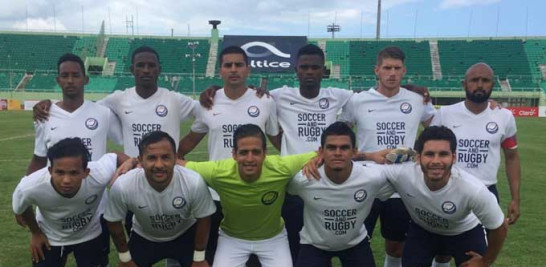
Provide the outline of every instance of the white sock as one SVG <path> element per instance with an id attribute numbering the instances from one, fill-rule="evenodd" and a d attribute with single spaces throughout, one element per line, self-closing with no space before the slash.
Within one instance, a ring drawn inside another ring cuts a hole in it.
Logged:
<path id="1" fill-rule="evenodd" d="M 385 256 L 384 267 L 401 267 L 401 258 L 399 258 L 393 257 L 387 254 L 385 254 Z"/>
<path id="2" fill-rule="evenodd" d="M 442 263 L 438 262 L 435 260 L 433 260 L 432 267 L 450 267 L 450 262 Z"/>

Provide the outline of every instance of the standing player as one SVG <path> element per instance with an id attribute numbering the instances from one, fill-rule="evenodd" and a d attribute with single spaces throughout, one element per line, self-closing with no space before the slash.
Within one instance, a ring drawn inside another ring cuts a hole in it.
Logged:
<path id="1" fill-rule="evenodd" d="M 408 267 L 419 266 L 430 266 L 434 255 L 449 255 L 454 257 L 456 266 L 489 266 L 493 263 L 501 249 L 507 233 L 507 222 L 494 196 L 477 178 L 454 165 L 457 161 L 456 151 L 457 141 L 453 132 L 444 126 L 431 126 L 421 133 L 415 147 L 417 154 L 417 164 L 404 164 L 404 166 L 388 166 L 384 169 L 384 173 L 394 188 L 400 195 L 410 214 L 412 221 L 409 226 L 408 233 L 403 252 L 403 265 Z M 485 239 L 484 227 L 489 230 Z"/>
<path id="2" fill-rule="evenodd" d="M 67 138 L 58 142 L 49 149 L 47 153 L 51 166 L 47 168 L 43 168 L 22 179 L 13 193 L 13 210 L 16 215 L 22 215 L 32 234 L 30 246 L 33 266 L 63 266 L 68 255 L 73 251 L 78 266 L 108 266 L 108 252 L 105 248 L 101 236 L 101 229 L 99 203 L 106 188 L 118 165 L 129 157 L 124 155 L 106 154 L 97 161 L 88 163 L 90 155 L 88 150 L 80 138 Z M 37 205 L 37 214 L 34 218 L 32 205 Z M 132 161 L 128 160 L 128 164 L 132 165 Z"/>
<path id="3" fill-rule="evenodd" d="M 249 123 L 257 125 L 273 140 L 278 134 L 277 112 L 274 100 L 267 98 L 260 98 L 256 96 L 255 91 L 249 90 L 246 84 L 246 80 L 250 72 L 248 58 L 244 50 L 238 47 L 232 46 L 224 49 L 220 55 L 220 75 L 224 81 L 223 88 L 216 90 L 213 100 L 214 106 L 209 109 L 199 106 L 196 118 L 189 133 L 181 139 L 178 153 L 179 157 L 183 157 L 192 150 L 208 134 L 208 151 L 210 160 L 217 160 L 231 157 L 233 146 L 233 133 L 240 125 Z M 241 114 L 236 116 L 233 114 Z"/>
<path id="4" fill-rule="evenodd" d="M 158 53 L 152 47 L 142 46 L 132 52 L 131 71 L 135 79 L 135 86 L 121 91 L 116 91 L 96 103 L 109 107 L 117 115 L 121 122 L 124 152 L 128 155 L 134 157 L 138 156 L 138 144 L 142 136 L 148 132 L 162 130 L 175 138 L 176 144 L 180 135 L 180 122 L 187 119 L 193 115 L 195 103 L 192 99 L 182 94 L 174 92 L 164 88 L 158 87 L 158 78 L 161 72 L 161 67 Z M 50 102 L 42 101 L 34 107 L 34 114 L 38 120 L 47 120 L 49 115 Z"/>
<path id="5" fill-rule="evenodd" d="M 320 138 L 324 129 L 335 121 L 342 108 L 353 94 L 351 91 L 338 88 L 321 88 L 321 81 L 325 71 L 325 58 L 324 53 L 317 45 L 309 44 L 299 49 L 295 68 L 299 81 L 300 88 L 282 87 L 270 92 L 277 106 L 278 119 L 282 130 L 281 150 L 281 155 L 290 155 L 315 151 L 321 146 Z M 292 258 L 296 261 L 300 243 L 299 233 L 303 225 L 303 202 L 299 197 L 287 194 L 282 211 L 282 215 L 286 223 Z"/>
<path id="6" fill-rule="evenodd" d="M 289 181 L 315 153 L 311 152 L 306 154 L 287 156 L 267 156 L 266 141 L 264 133 L 257 125 L 247 124 L 238 127 L 234 132 L 233 141 L 234 146 L 231 159 L 212 162 L 188 162 L 186 167 L 194 170 L 201 174 L 209 186 L 217 191 L 220 196 L 224 217 L 221 224 L 214 264 L 214 266 L 242 266 L 247 260 L 250 254 L 256 254 L 263 267 L 276 266 L 292 266 L 292 262 L 284 223 L 281 217 L 281 209 L 287 185 Z"/>
<path id="7" fill-rule="evenodd" d="M 425 104 L 422 96 L 400 87 L 402 79 L 406 72 L 406 68 L 404 64 L 405 55 L 399 47 L 386 47 L 377 54 L 377 64 L 374 70 L 378 80 L 377 87 L 354 95 L 347 104 L 340 120 L 356 124 L 357 130 L 358 152 L 370 152 L 395 148 L 402 146 L 412 147 L 416 139 L 419 123 L 428 126 L 435 112 L 434 108 L 431 103 Z M 384 202 L 376 201 L 366 222 L 366 227 L 371 236 L 373 232 L 377 218 L 381 217 L 381 232 L 385 240 L 386 255 L 385 260 L 385 266 L 400 266 L 402 253 L 403 243 L 408 226 L 409 216 L 398 196 L 396 196 Z"/>
<path id="8" fill-rule="evenodd" d="M 83 61 L 77 56 L 73 54 L 65 54 L 58 59 L 58 74 L 56 81 L 62 89 L 63 100 L 58 102 L 51 106 L 49 121 L 39 122 L 35 122 L 36 135 L 34 147 L 34 154 L 27 170 L 27 175 L 46 166 L 47 162 L 46 154 L 49 148 L 60 140 L 69 137 L 79 137 L 90 152 L 91 160 L 96 161 L 106 153 L 107 137 L 116 142 L 121 143 L 121 132 L 119 122 L 116 117 L 108 108 L 101 106 L 89 101 L 84 100 L 84 87 L 88 82 L 90 78 L 86 75 Z"/>
<path id="9" fill-rule="evenodd" d="M 301 196 L 305 204 L 304 213 L 304 224 L 301 234 L 301 249 L 298 255 L 296 266 L 329 266 L 332 257 L 338 256 L 343 266 L 375 266 L 373 255 L 370 247 L 364 222 L 370 211 L 375 197 L 387 199 L 391 193 L 381 196 L 381 189 L 387 184 L 387 180 L 377 168 L 352 163 L 352 158 L 358 153 L 355 144 L 355 136 L 351 129 L 344 123 L 336 122 L 325 129 L 322 134 L 319 154 L 324 158 L 324 165 L 318 170 L 322 178 L 318 180 L 308 180 L 303 174 L 299 174 L 289 183 L 288 192 Z"/>
<path id="10" fill-rule="evenodd" d="M 164 132 L 156 131 L 145 135 L 139 145 L 139 155 L 138 159 L 143 168 L 131 171 L 119 177 L 110 190 L 110 201 L 104 216 L 107 221 L 114 242 L 119 253 L 119 259 L 122 266 L 151 266 L 162 259 L 169 258 L 176 259 L 183 266 L 209 266 L 205 260 L 205 250 L 208 238 L 210 223 L 210 215 L 214 213 L 215 207 L 205 184 L 198 174 L 180 166 L 175 166 L 176 160 L 176 148 L 174 139 Z M 128 210 L 133 210 L 133 229 L 127 244 L 122 222 Z"/>
<path id="11" fill-rule="evenodd" d="M 457 166 L 479 178 L 498 199 L 498 194 L 496 186 L 498 169 L 500 165 L 500 155 L 501 147 L 504 154 L 507 178 L 509 182 L 512 199 L 508 207 L 508 223 L 512 224 L 516 222 L 520 214 L 519 208 L 520 200 L 519 190 L 520 186 L 520 164 L 519 155 L 517 150 L 516 127 L 515 119 L 510 111 L 506 109 L 490 109 L 488 100 L 492 92 L 494 85 L 493 71 L 486 63 L 477 63 L 468 69 L 462 85 L 466 93 L 466 99 L 456 104 L 442 107 L 432 121 L 433 125 L 443 125 L 453 130 L 458 139 L 457 158 Z M 442 266 L 437 261 L 436 266 Z M 447 260 L 436 259 L 442 262 Z"/>
<path id="12" fill-rule="evenodd" d="M 253 90 L 249 90 L 246 84 L 246 80 L 250 72 L 247 55 L 241 48 L 232 46 L 224 49 L 220 55 L 220 74 L 224 83 L 224 87 L 216 91 L 213 99 L 214 105 L 210 110 L 201 106 L 197 107 L 197 116 L 188 134 L 181 139 L 178 155 L 181 159 L 193 149 L 208 133 L 208 148 L 209 160 L 217 160 L 231 158 L 233 149 L 233 133 L 240 125 L 249 123 L 257 125 L 273 140 L 277 140 L 278 130 L 277 112 L 274 100 L 267 98 L 258 98 Z M 210 241 L 207 250 L 207 259 L 212 263 L 218 237 L 218 230 L 222 217 L 219 195 L 211 189 L 212 198 L 216 201 L 217 210 L 212 219 Z"/>
<path id="13" fill-rule="evenodd" d="M 152 48 L 144 46 L 138 48 L 133 52 L 131 70 L 135 78 L 135 87 L 129 88 L 123 91 L 117 91 L 98 102 L 108 107 L 117 114 L 121 121 L 124 139 L 124 152 L 131 156 L 136 156 L 139 154 L 138 149 L 138 145 L 143 135 L 149 132 L 156 131 L 163 131 L 167 133 L 175 139 L 175 143 L 178 147 L 178 138 L 180 135 L 180 122 L 185 120 L 193 115 L 194 109 L 194 101 L 190 98 L 182 94 L 171 91 L 165 88 L 158 87 L 157 81 L 161 71 L 160 59 L 158 53 Z"/>

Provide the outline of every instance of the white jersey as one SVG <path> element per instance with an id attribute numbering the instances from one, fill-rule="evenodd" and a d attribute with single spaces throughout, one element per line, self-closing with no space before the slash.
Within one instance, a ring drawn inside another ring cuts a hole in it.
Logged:
<path id="1" fill-rule="evenodd" d="M 196 218 L 204 218 L 214 213 L 216 209 L 204 181 L 199 174 L 176 164 L 171 183 L 161 193 L 151 187 L 142 168 L 135 169 L 119 177 L 111 188 L 109 195 L 110 199 L 103 219 L 112 222 L 123 221 L 128 210 L 134 211 L 133 222 L 133 231 L 150 241 L 157 242 L 165 242 L 173 240 L 180 236 L 196 222 Z"/>
<path id="2" fill-rule="evenodd" d="M 457 235 L 472 229 L 480 223 L 487 229 L 496 229 L 503 224 L 504 216 L 497 202 L 496 198 L 478 179 L 456 166 L 452 166 L 451 175 L 447 184 L 439 190 L 431 191 L 425 183 L 420 164 L 410 163 L 400 165 L 385 165 L 383 170 L 389 181 L 400 195 L 412 220 L 424 229 L 433 233 L 450 236 Z"/>
<path id="3" fill-rule="evenodd" d="M 123 133 L 123 142 L 125 154 L 134 157 L 138 156 L 138 145 L 144 134 L 154 131 L 162 131 L 168 133 L 175 141 L 177 148 L 180 137 L 180 122 L 192 116 L 194 111 L 195 103 L 191 98 L 176 92 L 170 91 L 164 88 L 158 88 L 157 92 L 145 99 L 139 96 L 134 86 L 123 91 L 116 91 L 98 102 L 110 108 L 119 118 L 121 122 Z"/>
<path id="4" fill-rule="evenodd" d="M 272 99 L 265 97 L 260 98 L 256 96 L 255 90 L 248 90 L 240 97 L 234 100 L 227 97 L 223 88 L 216 91 L 213 101 L 214 104 L 210 110 L 199 106 L 196 118 L 191 128 L 192 131 L 198 133 L 208 133 L 208 146 L 209 160 L 218 160 L 232 157 L 233 141 L 233 133 L 240 125 L 249 123 L 257 125 L 267 134 L 274 136 L 278 135 L 278 128 L 277 113 L 275 103 Z"/>
<path id="5" fill-rule="evenodd" d="M 46 236 L 50 244 L 54 246 L 67 246 L 82 243 L 98 237 L 101 233 L 100 217 L 98 209 L 99 203 L 106 188 L 116 169 L 117 158 L 116 154 L 106 154 L 97 161 L 87 164 L 90 171 L 89 176 L 83 179 L 79 191 L 71 198 L 62 197 L 52 186 L 50 174 L 47 166 L 21 179 L 12 196 L 13 210 L 15 214 L 22 214 L 26 209 L 35 205 L 37 206 L 36 219 L 41 230 Z"/>
<path id="6" fill-rule="evenodd" d="M 310 99 L 301 96 L 298 88 L 293 88 L 285 86 L 271 91 L 270 92 L 276 103 L 279 123 L 283 131 L 281 150 L 281 155 L 290 155 L 304 153 L 317 150 L 320 145 L 321 136 L 323 131 L 331 124 L 336 121 L 338 115 L 353 93 L 352 91 L 336 88 L 321 88 L 317 97 Z"/>
<path id="7" fill-rule="evenodd" d="M 46 157 L 48 149 L 62 139 L 70 137 L 79 137 L 91 154 L 91 159 L 96 161 L 106 153 L 107 149 L 107 137 L 117 143 L 121 143 L 122 135 L 119 121 L 110 109 L 92 102 L 85 100 L 79 108 L 72 112 L 68 112 L 54 104 L 50 108 L 50 116 L 48 121 L 34 123 L 36 134 L 34 148 L 34 155 L 41 157 Z"/>
<path id="8" fill-rule="evenodd" d="M 455 134 L 457 138 L 457 165 L 478 178 L 487 186 L 489 186 L 497 183 L 497 175 L 500 164 L 501 146 L 508 138 L 515 137 L 517 131 L 514 116 L 508 109 L 496 109 L 492 110 L 488 107 L 479 114 L 475 114 L 468 110 L 463 101 L 456 104 L 442 107 L 432 121 L 432 125 L 442 125 L 451 129 Z M 514 138 L 511 144 L 504 143 L 511 149 L 517 148 L 517 144 Z"/>
<path id="9" fill-rule="evenodd" d="M 391 97 L 387 97 L 373 89 L 355 94 L 349 101 L 340 117 L 340 120 L 356 124 L 357 128 L 357 136 L 358 150 L 362 152 L 372 152 L 384 149 L 404 146 L 413 148 L 420 122 L 424 122 L 430 118 L 435 114 L 435 110 L 431 103 L 425 104 L 422 96 L 401 87 L 399 93 Z"/>
<path id="10" fill-rule="evenodd" d="M 300 195 L 304 202 L 304 226 L 300 232 L 301 244 L 310 244 L 323 250 L 336 251 L 347 249 L 360 243 L 367 235 L 367 231 L 364 225 L 364 220 L 369 214 L 373 202 L 376 197 L 386 201 L 392 192 L 383 188 L 388 185 L 387 179 L 378 168 L 363 166 L 359 164 L 353 164 L 353 169 L 348 179 L 343 184 L 337 184 L 328 179 L 324 171 L 324 167 L 319 168 L 319 172 L 322 178 L 318 180 L 309 180 L 301 172 L 289 183 L 288 193 Z"/>

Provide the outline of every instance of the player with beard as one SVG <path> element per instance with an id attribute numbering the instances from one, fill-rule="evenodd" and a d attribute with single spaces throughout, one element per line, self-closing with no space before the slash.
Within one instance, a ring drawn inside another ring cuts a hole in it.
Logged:
<path id="1" fill-rule="evenodd" d="M 520 161 L 517 148 L 516 125 L 513 114 L 508 109 L 490 109 L 488 100 L 494 87 L 494 77 L 493 70 L 486 63 L 477 63 L 468 69 L 462 84 L 466 94 L 466 100 L 452 105 L 442 107 L 432 121 L 432 125 L 443 125 L 453 130 L 458 139 L 457 154 L 457 166 L 479 178 L 498 199 L 498 194 L 496 186 L 501 157 L 500 156 L 501 147 L 504 154 L 506 173 L 512 198 L 508 206 L 508 224 L 514 224 L 520 216 Z M 448 266 L 448 259 L 437 258 L 436 266 Z"/>

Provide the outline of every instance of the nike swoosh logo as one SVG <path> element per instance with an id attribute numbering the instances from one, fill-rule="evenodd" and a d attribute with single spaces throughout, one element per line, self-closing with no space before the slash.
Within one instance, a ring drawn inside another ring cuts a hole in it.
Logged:
<path id="1" fill-rule="evenodd" d="M 374 109 L 368 109 L 368 112 L 372 112 L 376 110 Z"/>
<path id="2" fill-rule="evenodd" d="M 297 104 L 295 103 L 297 102 L 291 102 L 288 104 L 293 105 Z"/>
<path id="3" fill-rule="evenodd" d="M 52 130 L 52 131 L 58 128 L 59 127 L 51 127 L 50 130 Z"/>
<path id="4" fill-rule="evenodd" d="M 222 114 L 220 113 L 214 113 L 211 115 L 216 116 Z"/>
<path id="5" fill-rule="evenodd" d="M 148 205 L 144 205 L 142 206 L 138 206 L 139 209 L 142 209 L 148 207 Z"/>
<path id="6" fill-rule="evenodd" d="M 406 193 L 407 196 L 413 198 L 415 198 L 415 196 L 408 193 Z"/>
<path id="7" fill-rule="evenodd" d="M 457 128 L 463 126 L 461 125 L 453 125 L 453 128 Z"/>
<path id="8" fill-rule="evenodd" d="M 320 197 L 315 197 L 317 196 L 313 197 L 314 200 L 318 200 L 322 198 Z"/>
<path id="9" fill-rule="evenodd" d="M 133 112 L 134 111 L 125 111 L 125 114 L 129 114 Z"/>

